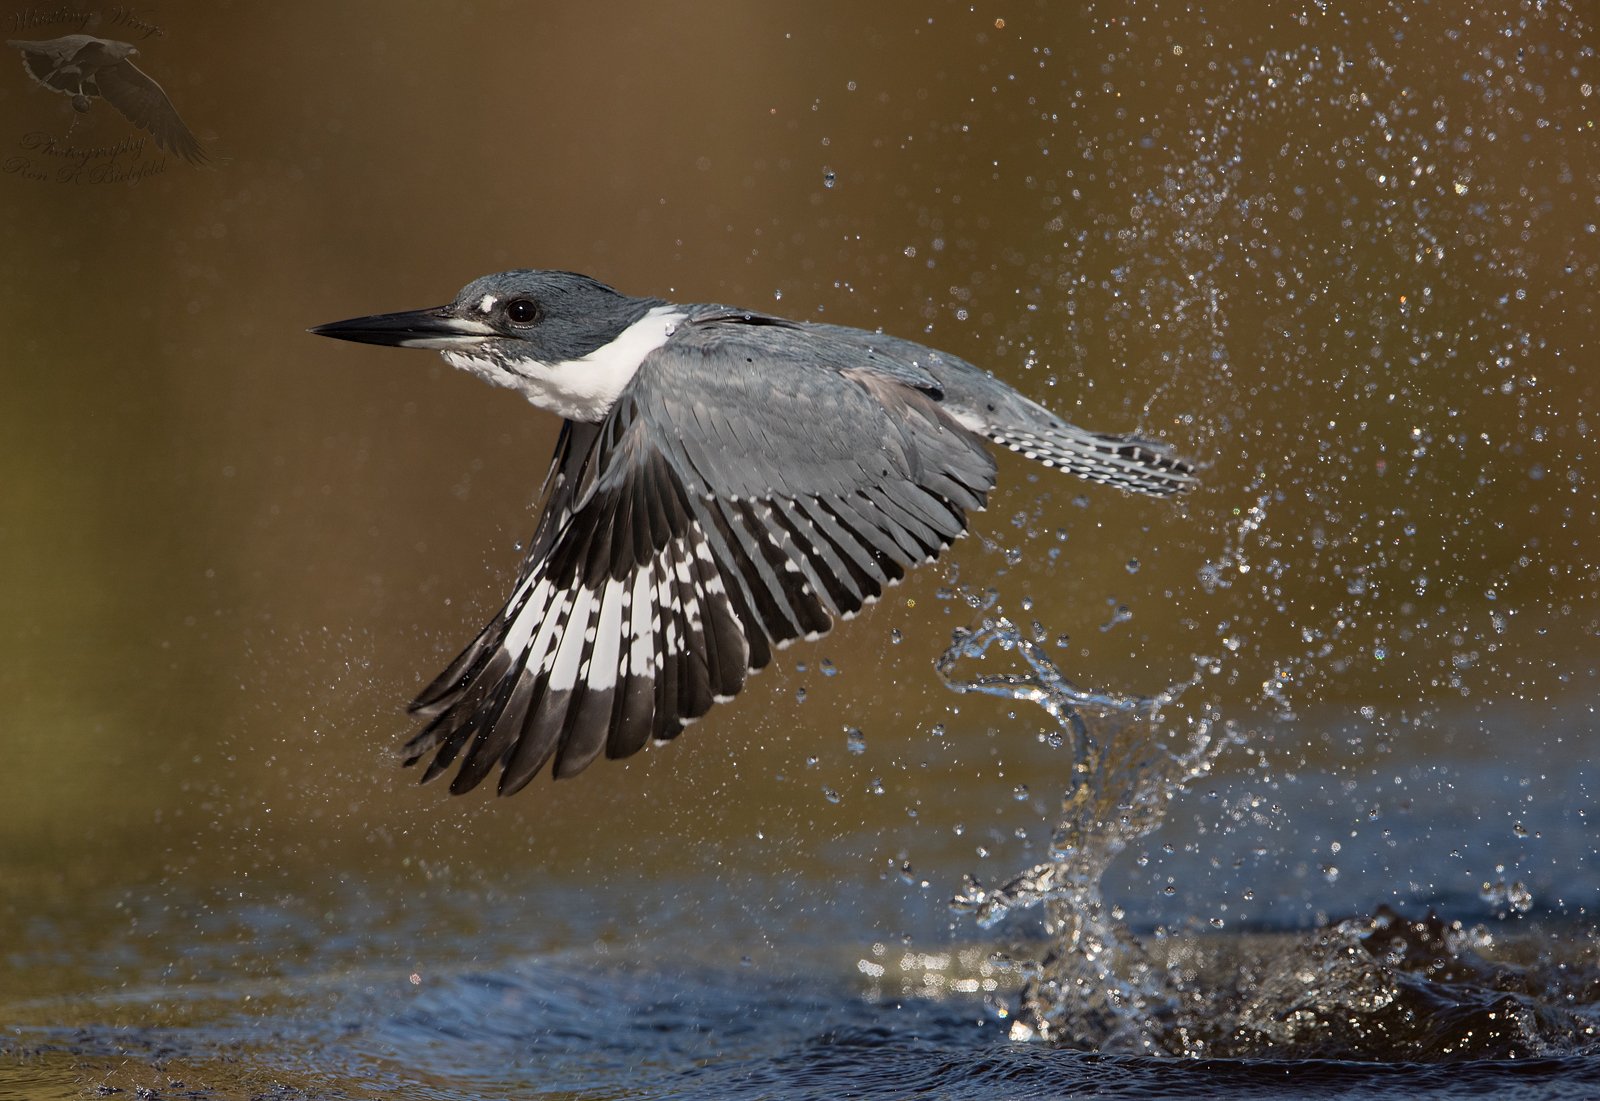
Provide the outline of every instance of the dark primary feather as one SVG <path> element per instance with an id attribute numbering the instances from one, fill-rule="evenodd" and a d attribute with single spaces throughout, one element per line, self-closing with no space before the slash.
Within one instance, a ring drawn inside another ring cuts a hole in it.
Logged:
<path id="1" fill-rule="evenodd" d="M 569 517 L 574 496 L 571 484 L 589 453 L 600 426 L 564 420 L 540 497 L 540 515 L 536 530 L 527 550 L 517 589 L 518 593 L 534 569 L 547 555 L 556 536 Z M 499 642 L 507 618 L 518 605 L 514 600 L 487 624 L 470 645 L 413 700 L 409 710 L 427 719 L 433 719 L 459 695 L 458 686 L 473 677 Z"/>

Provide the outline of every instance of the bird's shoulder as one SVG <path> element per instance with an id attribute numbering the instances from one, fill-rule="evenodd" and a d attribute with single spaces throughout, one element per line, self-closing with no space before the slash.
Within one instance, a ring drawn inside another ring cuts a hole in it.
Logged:
<path id="1" fill-rule="evenodd" d="M 709 358 L 725 369 L 743 366 L 756 370 L 767 380 L 773 371 L 791 370 L 807 372 L 826 371 L 892 382 L 937 396 L 943 391 L 940 382 L 923 364 L 937 359 L 940 353 L 910 342 L 861 329 L 822 323 L 797 321 L 757 311 L 722 305 L 706 304 L 684 307 L 684 318 L 667 340 L 649 357 L 670 371 L 672 367 L 704 367 Z"/>

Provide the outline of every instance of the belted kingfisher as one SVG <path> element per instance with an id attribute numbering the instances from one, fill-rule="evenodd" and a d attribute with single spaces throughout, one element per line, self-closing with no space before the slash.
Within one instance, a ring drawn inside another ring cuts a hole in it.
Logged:
<path id="1" fill-rule="evenodd" d="M 203 147 L 183 121 L 160 85 L 129 60 L 140 52 L 130 43 L 79 34 L 44 40 L 7 40 L 7 45 L 20 50 L 29 76 L 44 88 L 70 96 L 75 111 L 88 112 L 93 97 L 102 97 L 138 128 L 152 133 L 158 146 L 199 166 L 209 160 Z"/>
<path id="2" fill-rule="evenodd" d="M 433 753 L 424 782 L 446 770 L 465 752 L 450 791 L 465 793 L 498 767 L 501 795 L 520 790 L 548 763 L 557 778 L 574 776 L 601 754 L 618 759 L 675 736 L 771 661 L 773 646 L 819 636 L 872 601 L 911 567 L 932 560 L 966 529 L 968 509 L 982 509 L 997 476 L 986 439 L 1096 483 L 1157 496 L 1196 485 L 1190 466 L 1159 442 L 1081 430 L 959 358 L 889 335 L 717 305 L 683 305 L 627 296 L 586 276 L 561 271 L 513 270 L 472 281 L 448 306 L 330 323 L 310 332 L 364 343 L 436 350 L 450 363 L 564 418 L 542 494 L 542 510 L 510 601 L 410 706 L 427 724 L 405 747 L 408 766 Z"/>

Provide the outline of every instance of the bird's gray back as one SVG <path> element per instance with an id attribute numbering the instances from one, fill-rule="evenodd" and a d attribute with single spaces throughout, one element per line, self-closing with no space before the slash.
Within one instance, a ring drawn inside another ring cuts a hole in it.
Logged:
<path id="1" fill-rule="evenodd" d="M 632 385 L 641 413 L 690 465 L 686 473 L 706 491 L 749 498 L 850 494 L 865 482 L 934 480 L 943 489 L 947 473 L 963 485 L 991 488 L 994 480 L 993 457 L 941 405 L 938 379 L 890 346 L 863 348 L 859 331 L 795 323 L 720 307 L 698 307 L 669 341 L 645 359 Z M 952 499 L 965 499 L 966 494 L 950 490 Z"/>

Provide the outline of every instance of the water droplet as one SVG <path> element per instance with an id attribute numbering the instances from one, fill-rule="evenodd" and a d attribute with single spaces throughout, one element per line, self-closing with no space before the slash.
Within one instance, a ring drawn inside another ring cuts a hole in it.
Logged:
<path id="1" fill-rule="evenodd" d="M 866 740 L 863 734 L 858 728 L 850 727 L 845 727 L 848 751 L 853 755 L 860 755 L 864 753 L 866 748 Z"/>
<path id="2" fill-rule="evenodd" d="M 1137 574 L 1142 566 L 1138 558 L 1130 558 L 1126 564 L 1126 569 L 1129 574 Z"/>
<path id="3" fill-rule="evenodd" d="M 1018 784 L 1013 789 L 1013 798 L 1017 801 L 1024 801 L 1028 798 L 1029 794 L 1028 788 L 1024 785 Z"/>
<path id="4" fill-rule="evenodd" d="M 1486 903 L 1499 909 L 1505 909 L 1518 913 L 1526 913 L 1533 907 L 1534 899 L 1527 887 L 1520 881 L 1507 882 L 1502 879 L 1491 882 L 1485 881 L 1480 888 L 1480 898 Z"/>
<path id="5" fill-rule="evenodd" d="M 1102 632 L 1108 632 L 1120 624 L 1131 620 L 1133 616 L 1131 609 L 1126 604 L 1116 604 L 1110 618 L 1099 627 Z"/>
<path id="6" fill-rule="evenodd" d="M 822 788 L 823 795 L 830 804 L 837 804 L 841 802 L 841 797 L 838 792 L 826 786 Z"/>
<path id="7" fill-rule="evenodd" d="M 837 177 L 834 171 L 830 169 L 824 169 L 823 183 L 825 188 L 831 189 L 835 186 Z"/>
<path id="8" fill-rule="evenodd" d="M 885 792 L 885 787 L 879 777 L 874 776 L 869 779 L 867 786 L 868 793 L 882 796 Z"/>

